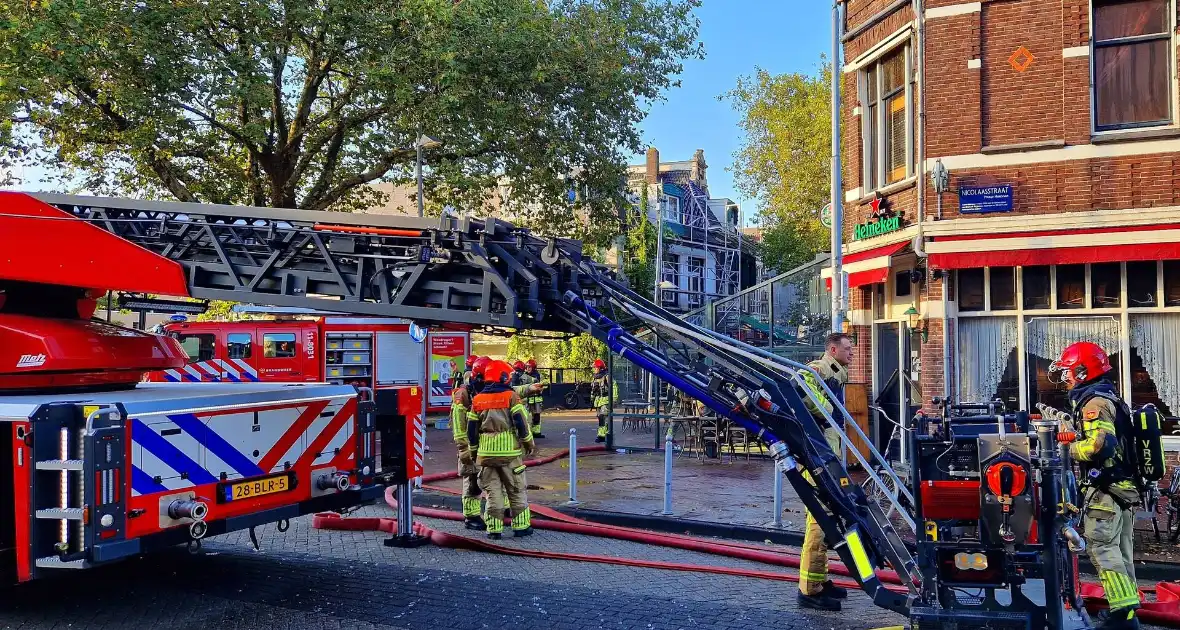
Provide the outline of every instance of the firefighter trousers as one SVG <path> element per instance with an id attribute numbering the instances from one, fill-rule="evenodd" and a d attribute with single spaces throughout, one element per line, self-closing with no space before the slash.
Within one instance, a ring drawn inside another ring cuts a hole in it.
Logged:
<path id="1" fill-rule="evenodd" d="M 609 409 L 609 405 L 604 405 L 597 408 L 597 418 L 598 422 L 597 435 L 598 438 L 607 438 L 609 427 L 608 423 Z"/>
<path id="2" fill-rule="evenodd" d="M 541 422 L 542 408 L 540 404 L 536 404 L 531 411 L 531 417 L 532 421 L 531 426 L 531 433 L 535 436 L 542 433 Z"/>
<path id="3" fill-rule="evenodd" d="M 1088 491 L 1085 509 L 1084 528 L 1090 558 L 1098 572 L 1111 610 L 1139 607 L 1140 602 L 1138 593 L 1133 556 L 1133 533 L 1135 513 L 1133 504 L 1129 509 L 1123 509 L 1109 493 L 1093 488 Z M 1120 492 L 1120 498 L 1125 502 L 1137 501 L 1137 493 L 1132 490 L 1122 492 L 1117 488 L 1112 488 L 1112 492 Z"/>
<path id="4" fill-rule="evenodd" d="M 458 472 L 462 480 L 462 511 L 465 518 L 481 517 L 481 496 L 482 492 L 479 483 L 478 468 L 473 464 L 463 464 L 461 460 L 458 465 Z"/>
<path id="5" fill-rule="evenodd" d="M 523 530 L 531 527 L 531 515 L 528 505 L 524 467 L 522 458 L 518 455 L 505 465 L 484 465 L 479 474 L 479 485 L 487 495 L 487 507 L 486 524 L 488 533 L 502 533 L 506 505 L 511 509 L 512 519 L 511 528 L 515 531 Z"/>
<path id="6" fill-rule="evenodd" d="M 805 595 L 813 596 L 819 594 L 827 577 L 828 550 L 821 527 L 808 510 L 806 517 L 806 526 L 800 562 L 800 573 L 799 590 Z M 829 427 L 824 430 L 825 438 L 831 448 L 839 457 L 840 449 L 840 436 L 836 429 Z M 810 482 L 812 481 L 809 473 L 804 470 L 803 475 Z"/>

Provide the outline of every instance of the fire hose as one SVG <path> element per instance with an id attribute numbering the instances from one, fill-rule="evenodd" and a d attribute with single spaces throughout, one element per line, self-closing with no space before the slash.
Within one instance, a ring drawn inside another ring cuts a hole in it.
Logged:
<path id="1" fill-rule="evenodd" d="M 680 534 L 658 533 L 627 527 L 597 523 L 564 514 L 545 506 L 529 504 L 533 514 L 542 517 L 531 522 L 535 528 L 667 547 L 795 569 L 800 567 L 800 555 L 785 551 L 771 550 L 745 543 L 707 539 Z M 502 546 L 491 542 L 439 531 L 415 522 L 414 532 L 441 547 L 474 550 L 533 558 L 591 562 L 645 568 L 698 572 L 798 583 L 798 575 L 711 565 L 702 565 L 585 554 L 542 551 Z M 1146 592 L 1155 591 L 1156 601 L 1143 601 L 1138 614 L 1142 622 L 1180 629 L 1180 582 L 1159 582 L 1154 589 L 1140 589 L 1140 600 Z M 324 513 L 314 516 L 313 526 L 319 529 L 396 532 L 396 519 L 381 517 L 360 517 L 346 518 L 334 513 Z M 1103 590 L 1100 583 L 1084 582 L 1079 588 L 1090 612 L 1107 608 Z M 422 517 L 456 521 L 464 520 L 461 513 L 443 509 L 415 507 L 412 513 Z M 901 581 L 894 571 L 878 569 L 877 576 L 892 589 L 902 592 Z M 525 462 L 530 467 L 551 463 L 569 455 L 569 449 L 563 449 L 552 455 Z M 840 562 L 829 562 L 829 573 L 851 578 L 851 571 Z M 458 472 L 445 472 L 422 477 L 425 483 L 458 478 Z M 850 580 L 833 580 L 836 585 L 857 590 L 860 585 Z M 578 453 L 604 452 L 603 446 L 579 447 Z M 394 508 L 393 487 L 386 491 L 386 502 Z M 430 485 L 429 489 L 451 494 L 458 494 L 449 489 Z"/>

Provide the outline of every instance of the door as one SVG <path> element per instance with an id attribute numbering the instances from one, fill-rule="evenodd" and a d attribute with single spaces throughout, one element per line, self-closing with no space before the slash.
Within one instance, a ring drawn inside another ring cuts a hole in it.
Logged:
<path id="1" fill-rule="evenodd" d="M 220 362 L 223 369 L 223 379 L 234 382 L 251 382 L 257 380 L 257 370 L 252 366 L 258 357 L 258 344 L 255 338 L 256 330 L 252 328 L 237 327 L 224 333 L 224 341 L 225 355 Z"/>
<path id="2" fill-rule="evenodd" d="M 279 381 L 286 382 L 303 380 L 303 353 L 299 338 L 300 328 L 296 326 L 280 327 L 268 327 L 260 326 L 258 330 L 261 338 L 262 355 L 257 364 L 260 379 L 264 381 Z"/>
<path id="3" fill-rule="evenodd" d="M 165 378 L 169 381 L 196 382 L 221 381 L 221 367 L 217 364 L 218 352 L 217 335 L 212 331 L 184 331 L 172 334 L 187 354 L 188 362 L 184 367 L 178 370 L 165 370 Z"/>
<path id="4" fill-rule="evenodd" d="M 875 362 L 874 381 L 876 396 L 873 404 L 881 410 L 873 410 L 873 438 L 879 450 L 885 448 L 892 433 L 892 424 L 881 416 L 881 411 L 894 421 L 898 421 L 901 417 L 900 397 L 902 390 L 899 386 L 900 348 L 899 323 L 891 322 L 877 324 L 874 341 Z"/>

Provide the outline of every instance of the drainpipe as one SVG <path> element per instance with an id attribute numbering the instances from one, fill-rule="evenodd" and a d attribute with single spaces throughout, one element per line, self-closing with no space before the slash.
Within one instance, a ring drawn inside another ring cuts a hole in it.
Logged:
<path id="1" fill-rule="evenodd" d="M 832 310 L 831 323 L 833 332 L 842 332 L 847 298 L 844 294 L 844 286 L 842 268 L 842 238 L 843 224 L 841 154 L 841 139 L 840 102 L 842 69 L 841 60 L 841 42 L 843 22 L 842 16 L 843 0 L 834 0 L 832 8 L 831 97 L 831 112 L 832 144 L 830 198 L 832 218 L 831 239 L 832 295 Z"/>

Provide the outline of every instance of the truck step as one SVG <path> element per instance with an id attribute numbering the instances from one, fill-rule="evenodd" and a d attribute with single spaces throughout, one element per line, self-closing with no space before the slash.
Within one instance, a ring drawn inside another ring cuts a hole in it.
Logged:
<path id="1" fill-rule="evenodd" d="M 40 519 L 65 520 L 82 520 L 84 512 L 83 508 L 49 508 L 47 509 L 40 509 L 36 511 L 36 517 Z"/>
<path id="2" fill-rule="evenodd" d="M 83 471 L 85 460 L 75 459 L 69 460 L 46 460 L 36 462 L 35 466 L 37 470 L 60 471 Z"/>
<path id="3" fill-rule="evenodd" d="M 85 560 L 81 559 L 68 561 L 64 561 L 55 556 L 48 556 L 50 557 L 40 558 L 35 561 L 36 568 L 59 569 L 84 569 L 88 566 Z"/>

